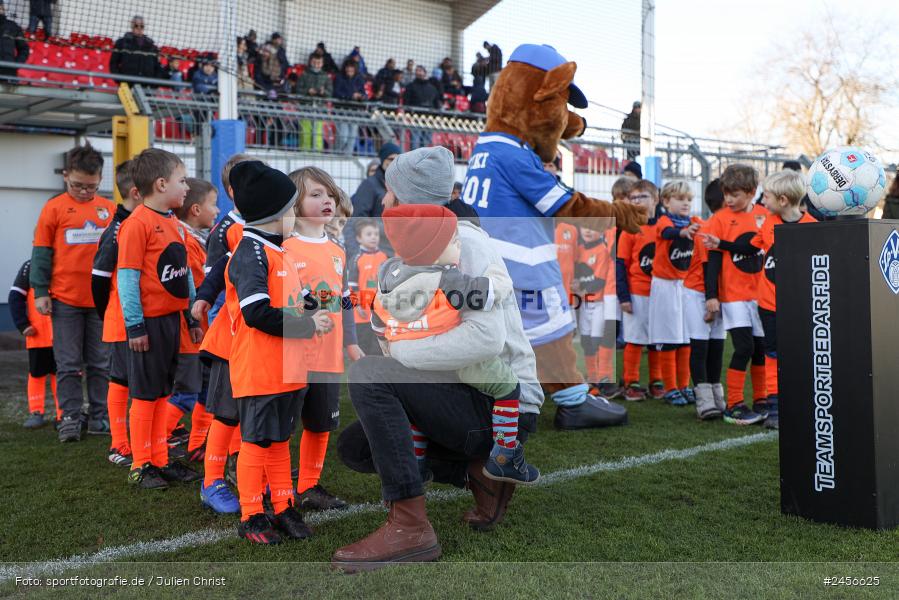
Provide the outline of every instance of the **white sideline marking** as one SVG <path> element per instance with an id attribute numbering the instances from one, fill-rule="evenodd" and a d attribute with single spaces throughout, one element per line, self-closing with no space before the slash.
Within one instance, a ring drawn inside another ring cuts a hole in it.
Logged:
<path id="1" fill-rule="evenodd" d="M 56 575 L 68 570 L 100 563 L 114 562 L 149 554 L 170 553 L 188 548 L 211 544 L 235 536 L 234 527 L 226 529 L 208 528 L 164 540 L 149 541 L 105 548 L 95 553 L 79 555 L 48 561 L 0 566 L 0 582 L 20 577 Z M 679 450 L 666 449 L 659 452 L 607 462 L 603 461 L 574 468 L 557 471 L 543 475 L 537 486 L 547 486 L 561 483 L 603 472 L 619 471 L 674 460 L 685 460 L 704 453 L 737 448 L 776 439 L 777 432 L 766 432 L 732 438 Z M 325 511 L 308 515 L 306 521 L 313 525 L 334 521 L 356 515 L 386 511 L 382 503 L 359 503 L 342 510 Z M 458 499 L 468 495 L 468 491 L 456 489 L 429 490 L 427 497 L 430 502 L 443 502 Z"/>

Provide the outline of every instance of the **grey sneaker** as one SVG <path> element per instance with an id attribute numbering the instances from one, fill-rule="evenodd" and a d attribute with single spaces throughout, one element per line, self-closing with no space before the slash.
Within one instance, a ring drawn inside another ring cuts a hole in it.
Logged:
<path id="1" fill-rule="evenodd" d="M 712 385 L 707 383 L 699 383 L 694 389 L 694 394 L 696 401 L 696 407 L 697 415 L 700 420 L 709 420 L 721 418 L 723 412 L 716 406 Z"/>
<path id="2" fill-rule="evenodd" d="M 58 438 L 61 443 L 80 441 L 81 437 L 81 425 L 80 418 L 76 417 L 66 416 L 59 422 L 58 433 Z"/>
<path id="3" fill-rule="evenodd" d="M 109 420 L 105 419 L 101 419 L 99 420 L 91 420 L 88 422 L 87 433 L 90 435 L 111 435 Z"/>
<path id="4" fill-rule="evenodd" d="M 719 409 L 719 411 L 723 414 L 727 407 L 726 399 L 723 384 L 719 382 L 719 383 L 712 384 L 712 389 L 715 406 Z"/>
<path id="5" fill-rule="evenodd" d="M 37 429 L 43 426 L 45 423 L 43 414 L 39 412 L 35 412 L 30 414 L 23 424 L 23 427 L 27 429 Z"/>

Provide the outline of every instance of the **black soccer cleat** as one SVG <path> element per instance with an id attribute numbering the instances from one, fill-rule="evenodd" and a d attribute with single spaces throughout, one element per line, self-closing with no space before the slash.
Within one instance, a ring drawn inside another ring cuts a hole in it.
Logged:
<path id="1" fill-rule="evenodd" d="M 167 465 L 160 469 L 160 474 L 166 481 L 171 482 L 191 483 L 199 480 L 203 478 L 201 474 L 189 468 L 179 461 L 173 460 Z"/>
<path id="2" fill-rule="evenodd" d="M 325 510 L 341 510 L 348 506 L 347 502 L 331 494 L 320 484 L 317 484 L 300 494 L 295 494 L 295 503 L 303 510 L 309 511 L 312 510 L 318 511 Z"/>
<path id="3" fill-rule="evenodd" d="M 160 472 L 159 468 L 149 463 L 145 463 L 142 467 L 133 469 L 129 472 L 128 479 L 129 482 L 141 489 L 159 489 L 163 490 L 168 488 L 168 484 Z"/>
<path id="4" fill-rule="evenodd" d="M 177 446 L 185 443 L 189 440 L 190 432 L 187 428 L 179 424 L 172 432 L 167 441 L 168 446 L 171 447 Z"/>
<path id="5" fill-rule="evenodd" d="M 255 514 L 245 521 L 241 521 L 238 526 L 238 535 L 254 544 L 271 545 L 281 543 L 281 538 L 272 525 L 268 517 L 263 514 Z"/>
<path id="6" fill-rule="evenodd" d="M 311 528 L 305 523 L 302 516 L 296 509 L 291 506 L 273 518 L 275 528 L 287 538 L 300 540 L 310 538 L 313 534 Z"/>

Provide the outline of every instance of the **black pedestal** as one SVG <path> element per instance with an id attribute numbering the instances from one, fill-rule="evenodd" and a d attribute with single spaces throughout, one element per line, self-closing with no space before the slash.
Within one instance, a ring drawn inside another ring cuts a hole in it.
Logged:
<path id="1" fill-rule="evenodd" d="M 779 374 L 781 512 L 824 522 L 878 529 L 892 528 L 899 524 L 899 294 L 899 221 L 855 220 L 781 226 L 775 229 Z"/>

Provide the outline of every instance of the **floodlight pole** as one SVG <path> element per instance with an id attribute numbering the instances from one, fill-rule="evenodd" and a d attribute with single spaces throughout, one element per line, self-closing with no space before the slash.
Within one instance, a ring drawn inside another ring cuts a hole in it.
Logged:
<path id="1" fill-rule="evenodd" d="M 640 129 L 640 154 L 644 157 L 655 156 L 655 117 L 654 112 L 655 90 L 655 36 L 654 32 L 655 14 L 655 0 L 642 0 L 642 89 Z"/>

